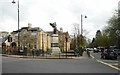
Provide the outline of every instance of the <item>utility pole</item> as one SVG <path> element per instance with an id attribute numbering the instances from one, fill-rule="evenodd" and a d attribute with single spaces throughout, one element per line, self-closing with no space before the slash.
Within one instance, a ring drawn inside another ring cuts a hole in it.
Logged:
<path id="1" fill-rule="evenodd" d="M 19 24 L 20 26 L 19 19 L 20 21 L 19 16 L 19 0 L 17 1 L 18 7 L 18 52 L 20 49 L 20 35 Z M 12 3 L 14 4 L 17 3 L 13 0 Z"/>
<path id="2" fill-rule="evenodd" d="M 83 24 L 82 26 L 83 22 L 82 17 L 83 17 L 81 13 L 81 36 L 83 33 Z"/>
<path id="3" fill-rule="evenodd" d="M 83 46 L 83 15 L 81 13 L 81 46 Z M 84 16 L 84 18 L 87 18 L 87 16 Z"/>

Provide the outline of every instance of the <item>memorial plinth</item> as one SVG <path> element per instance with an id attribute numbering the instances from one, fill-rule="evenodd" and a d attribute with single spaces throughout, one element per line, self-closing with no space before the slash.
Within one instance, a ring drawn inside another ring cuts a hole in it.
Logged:
<path id="1" fill-rule="evenodd" d="M 52 34 L 52 42 L 51 42 L 52 54 L 59 54 L 61 52 L 58 44 L 58 34 Z"/>

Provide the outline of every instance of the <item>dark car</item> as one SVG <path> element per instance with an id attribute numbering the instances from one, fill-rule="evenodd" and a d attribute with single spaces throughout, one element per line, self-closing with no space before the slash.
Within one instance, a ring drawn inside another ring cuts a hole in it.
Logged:
<path id="1" fill-rule="evenodd" d="M 120 57 L 120 49 L 118 49 L 118 54 Z"/>
<path id="2" fill-rule="evenodd" d="M 117 59 L 117 54 L 114 50 L 110 49 L 105 49 L 101 54 L 101 58 L 104 59 Z"/>
<path id="3" fill-rule="evenodd" d="M 114 49 L 114 51 L 118 54 L 116 55 L 120 56 L 120 49 Z"/>

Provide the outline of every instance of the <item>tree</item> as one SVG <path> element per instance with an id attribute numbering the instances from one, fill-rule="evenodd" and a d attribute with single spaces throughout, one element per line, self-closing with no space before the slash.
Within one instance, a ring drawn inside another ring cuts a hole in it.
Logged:
<path id="1" fill-rule="evenodd" d="M 105 30 L 108 35 L 109 39 L 110 45 L 118 45 L 118 37 L 117 33 L 116 33 L 119 28 L 117 27 L 119 27 L 118 16 L 115 14 L 109 19 L 107 28 Z"/>
<path id="2" fill-rule="evenodd" d="M 73 46 L 77 48 L 81 47 L 85 47 L 87 44 L 86 37 L 80 34 L 79 25 L 78 23 L 75 23 L 73 24 L 74 28 L 72 28 L 72 30 L 74 34 L 74 42 L 75 46 Z M 89 33 L 85 30 L 83 31 L 86 32 L 86 35 Z"/>
<path id="3" fill-rule="evenodd" d="M 72 30 L 74 35 L 74 40 L 73 38 L 74 42 L 73 41 L 74 45 L 74 49 L 77 48 L 79 41 L 78 43 L 78 38 L 79 32 L 78 34 L 79 30 L 78 25 L 80 24 L 74 23 L 73 26 Z"/>
<path id="4" fill-rule="evenodd" d="M 110 41 L 109 42 L 109 37 L 107 36 L 105 32 L 100 32 L 102 31 L 98 30 L 97 29 L 96 36 L 97 37 L 93 38 L 92 43 L 92 47 L 104 47 L 108 46 Z"/>
<path id="5" fill-rule="evenodd" d="M 72 38 L 71 41 L 70 45 L 70 49 L 72 49 L 73 51 L 74 47 L 74 38 Z"/>
<path id="6" fill-rule="evenodd" d="M 101 46 L 101 42 L 102 38 L 101 40 L 102 36 L 101 31 L 99 30 L 97 30 L 96 35 L 96 44 L 97 46 Z"/>
<path id="7" fill-rule="evenodd" d="M 115 13 L 108 21 L 108 26 L 107 26 L 102 30 L 103 31 L 97 30 L 95 38 L 93 38 L 92 43 L 91 41 L 90 46 L 95 47 L 101 46 L 104 47 L 114 45 L 114 46 L 118 46 L 120 49 L 120 43 L 119 45 L 120 39 L 120 18 L 118 18 L 118 13 Z"/>
<path id="8" fill-rule="evenodd" d="M 86 47 L 92 47 L 91 41 L 93 41 L 91 39 L 87 39 L 86 42 Z"/>

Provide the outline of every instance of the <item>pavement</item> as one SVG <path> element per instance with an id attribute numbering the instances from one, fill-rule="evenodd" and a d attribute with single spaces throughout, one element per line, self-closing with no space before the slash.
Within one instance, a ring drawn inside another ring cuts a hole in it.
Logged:
<path id="1" fill-rule="evenodd" d="M 88 56 L 86 52 L 83 52 L 83 56 L 75 56 L 70 54 L 66 54 L 68 55 L 67 58 L 65 54 L 64 54 L 61 56 L 50 55 L 38 56 L 33 56 L 35 57 L 31 56 L 27 56 L 19 55 L 14 55 L 2 54 L 2 56 L 6 57 L 19 58 L 25 58 L 32 59 L 30 58 L 35 59 L 87 59 L 92 58 Z M 63 55 L 64 55 L 64 56 L 63 57 Z"/>

